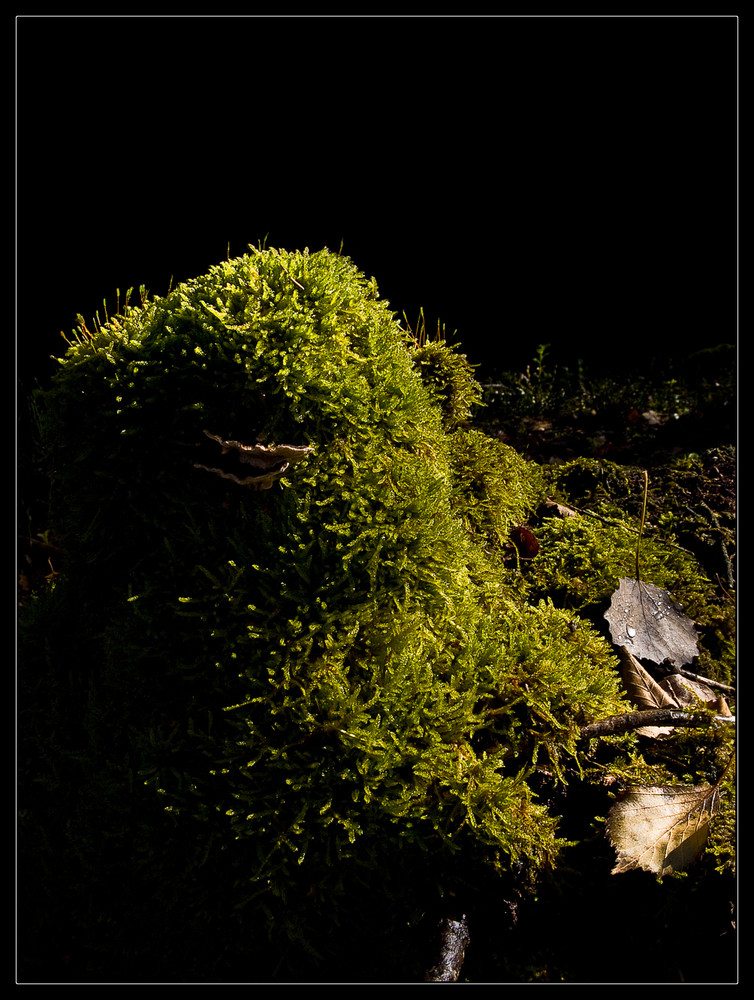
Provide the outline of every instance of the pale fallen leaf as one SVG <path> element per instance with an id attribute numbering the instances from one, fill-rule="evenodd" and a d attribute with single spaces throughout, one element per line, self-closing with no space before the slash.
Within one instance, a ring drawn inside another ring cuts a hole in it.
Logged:
<path id="1" fill-rule="evenodd" d="M 700 857 L 708 833 L 710 820 L 719 807 L 719 786 L 698 786 L 633 786 L 628 788 L 626 795 L 612 806 L 608 814 L 606 830 L 611 843 L 617 852 L 617 863 L 612 872 L 616 874 L 639 868 L 661 876 L 686 869 Z"/>
<path id="2" fill-rule="evenodd" d="M 635 579 L 623 578 L 619 580 L 619 588 L 613 593 L 610 607 L 604 616 L 609 624 L 612 639 L 616 646 L 628 648 L 634 656 L 660 664 L 667 660 L 679 667 L 698 656 L 697 635 L 694 622 L 678 610 L 669 593 L 653 585 Z"/>

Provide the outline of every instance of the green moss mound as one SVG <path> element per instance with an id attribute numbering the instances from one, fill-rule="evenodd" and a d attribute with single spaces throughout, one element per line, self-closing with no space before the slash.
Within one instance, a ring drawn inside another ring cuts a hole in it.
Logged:
<path id="1" fill-rule="evenodd" d="M 70 922 L 87 933 L 86 976 L 113 975 L 113 953 L 122 957 L 115 974 L 190 979 L 244 974 L 248 978 L 421 976 L 409 931 L 432 906 L 471 885 L 533 886 L 561 849 L 557 810 L 537 790 L 579 770 L 579 726 L 625 709 L 609 644 L 585 622 L 574 636 L 570 608 L 558 609 L 546 598 L 531 604 L 505 557 L 506 536 L 545 498 L 542 470 L 467 424 L 478 390 L 468 364 L 443 342 L 419 345 L 400 325 L 372 281 L 340 254 L 255 250 L 77 335 L 43 404 L 42 426 L 52 488 L 53 523 L 68 554 L 66 569 L 49 593 L 32 602 L 23 617 L 24 828 L 29 857 L 45 859 L 24 868 L 30 900 L 45 895 L 44 917 L 31 905 L 27 924 Z M 358 973 L 343 967 L 344 955 L 357 956 Z"/>

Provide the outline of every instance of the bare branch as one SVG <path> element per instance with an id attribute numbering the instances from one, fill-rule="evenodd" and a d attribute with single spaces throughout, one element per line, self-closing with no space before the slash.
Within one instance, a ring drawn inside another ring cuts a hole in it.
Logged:
<path id="1" fill-rule="evenodd" d="M 581 737 L 585 739 L 611 735 L 617 735 L 647 726 L 668 726 L 706 728 L 715 722 L 735 723 L 735 716 L 710 716 L 706 714 L 695 714 L 676 709 L 652 709 L 625 713 L 596 721 L 581 728 Z"/>
<path id="2" fill-rule="evenodd" d="M 735 693 L 735 688 L 722 682 L 714 680 L 684 669 L 676 668 L 677 673 L 692 680 L 698 681 L 711 688 L 733 694 Z"/>

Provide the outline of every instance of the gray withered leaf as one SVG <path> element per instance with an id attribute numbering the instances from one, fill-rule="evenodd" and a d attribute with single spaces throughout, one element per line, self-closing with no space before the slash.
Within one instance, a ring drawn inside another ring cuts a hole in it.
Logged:
<path id="1" fill-rule="evenodd" d="M 698 655 L 697 636 L 694 622 L 678 609 L 668 592 L 648 583 L 629 578 L 620 578 L 618 590 L 613 593 L 610 607 L 604 616 L 608 622 L 612 639 L 617 646 L 626 648 L 634 656 L 660 664 L 669 659 L 677 668 L 690 662 Z"/>

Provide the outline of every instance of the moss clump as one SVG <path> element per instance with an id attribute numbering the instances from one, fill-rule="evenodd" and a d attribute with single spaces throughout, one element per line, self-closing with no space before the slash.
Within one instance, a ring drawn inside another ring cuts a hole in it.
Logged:
<path id="1" fill-rule="evenodd" d="M 328 252 L 291 254 L 269 250 L 229 261 L 168 295 L 109 321 L 71 346 L 47 401 L 44 421 L 55 500 L 55 524 L 72 558 L 51 599 L 75 604 L 76 661 L 61 663 L 61 649 L 51 652 L 52 672 L 72 671 L 70 682 L 88 735 L 79 778 L 90 789 L 106 768 L 112 796 L 126 790 L 140 816 L 157 800 L 181 833 L 191 830 L 192 848 L 233 858 L 227 906 L 279 940 L 282 927 L 311 943 L 325 913 L 331 924 L 365 902 L 350 880 L 358 871 L 364 886 L 393 885 L 391 907 L 399 924 L 428 902 L 420 892 L 450 891 L 465 855 L 499 873 L 521 863 L 536 875 L 558 851 L 557 820 L 534 796 L 526 777 L 541 759 L 557 772 L 574 753 L 578 724 L 621 708 L 608 648 L 597 644 L 586 653 L 568 644 L 562 613 L 523 605 L 505 591 L 488 552 L 539 498 L 539 470 L 474 432 L 457 428 L 476 392 L 469 370 L 443 346 L 417 348 L 351 261 Z M 266 491 L 253 491 L 194 466 L 220 464 L 219 454 L 199 463 L 207 431 L 227 441 L 313 449 Z M 91 852 L 94 830 L 77 828 L 72 835 Z M 70 760 L 78 739 L 59 718 Z M 401 893 L 408 863 L 416 896 Z M 452 373 L 447 393 L 438 388 L 440 370 Z M 96 837 L 115 836 L 106 818 Z M 184 886 L 189 871 L 173 876 Z"/>
<path id="2" fill-rule="evenodd" d="M 42 882 L 29 862 L 27 895 L 47 902 L 23 914 L 40 938 L 66 905 L 89 945 L 83 977 L 110 976 L 114 951 L 137 978 L 421 977 L 414 941 L 408 932 L 428 909 L 451 894 L 497 885 L 525 893 L 553 864 L 563 844 L 555 788 L 603 766 L 578 743 L 581 725 L 626 709 L 609 644 L 587 622 L 569 622 L 576 601 L 556 608 L 558 535 L 543 533 L 544 560 L 529 584 L 505 557 L 510 528 L 526 522 L 547 494 L 542 469 L 467 425 L 478 391 L 468 364 L 443 343 L 416 344 L 351 260 L 336 254 L 256 250 L 89 330 L 82 326 L 39 406 L 52 492 L 52 525 L 69 553 L 65 573 L 25 610 L 22 628 L 24 751 L 23 821 L 33 855 L 45 856 Z M 609 741 L 608 757 L 622 754 L 627 771 L 639 769 L 629 736 Z M 577 547 L 591 560 L 599 549 L 580 536 Z"/>
<path id="3" fill-rule="evenodd" d="M 480 404 L 482 399 L 481 388 L 473 378 L 473 369 L 464 355 L 460 355 L 443 340 L 428 341 L 421 337 L 416 343 L 413 353 L 413 362 L 420 374 L 423 383 L 435 396 L 440 405 L 444 425 L 448 430 L 452 430 L 469 421 L 474 408 Z"/>
<path id="4" fill-rule="evenodd" d="M 541 499 L 544 488 L 544 478 L 537 466 L 522 459 L 512 448 L 474 429 L 459 429 L 453 435 L 451 441 L 451 460 L 456 484 L 456 508 L 466 522 L 467 529 L 485 545 L 494 539 L 501 549 L 506 543 L 511 530 L 518 523 L 525 522 Z"/>

